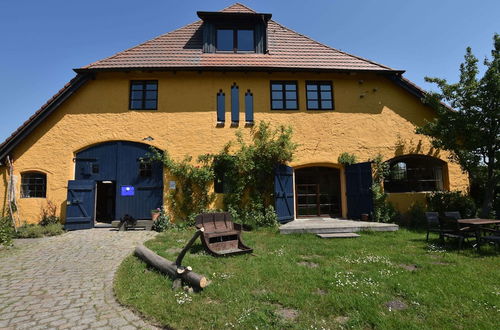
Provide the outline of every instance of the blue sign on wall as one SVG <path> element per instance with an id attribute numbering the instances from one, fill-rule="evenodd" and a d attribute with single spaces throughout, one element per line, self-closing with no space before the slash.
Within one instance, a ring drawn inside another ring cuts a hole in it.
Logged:
<path id="1" fill-rule="evenodd" d="M 121 196 L 134 196 L 135 194 L 135 190 L 133 186 L 121 186 Z"/>

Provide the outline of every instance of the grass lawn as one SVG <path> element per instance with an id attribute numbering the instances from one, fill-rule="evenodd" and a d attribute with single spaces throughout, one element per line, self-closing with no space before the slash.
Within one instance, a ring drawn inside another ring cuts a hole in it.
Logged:
<path id="1" fill-rule="evenodd" d="M 200 293 L 189 293 L 171 290 L 172 280 L 147 267 L 143 262 L 133 256 L 126 258 L 119 269 L 114 284 L 118 300 L 161 325 L 178 329 L 219 328 L 263 329 L 272 328 L 323 329 L 349 328 L 418 329 L 440 328 L 481 329 L 498 329 L 500 317 L 500 253 L 487 246 L 481 254 L 469 247 L 458 254 L 452 244 L 446 250 L 434 241 L 425 242 L 425 234 L 404 230 L 386 233 L 363 233 L 358 239 L 321 239 L 311 235 L 281 235 L 269 229 L 243 233 L 244 241 L 254 249 L 254 255 L 244 255 L 217 259 L 204 253 L 200 240 L 185 257 L 183 264 L 193 266 L 193 271 L 205 275 L 212 283 Z M 183 247 L 194 231 L 169 231 L 148 242 L 147 246 L 169 260 L 174 260 L 178 253 L 172 249 Z"/>

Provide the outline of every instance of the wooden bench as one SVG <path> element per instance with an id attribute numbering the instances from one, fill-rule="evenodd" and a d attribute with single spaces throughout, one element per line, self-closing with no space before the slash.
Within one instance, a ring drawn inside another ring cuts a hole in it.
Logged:
<path id="1" fill-rule="evenodd" d="M 206 251 L 215 256 L 225 256 L 239 254 L 250 253 L 254 251 L 244 244 L 241 238 L 241 225 L 234 223 L 230 214 L 226 212 L 221 213 L 205 213 L 201 214 L 196 217 L 196 227 L 199 229 L 203 228 L 203 232 L 201 235 L 201 239 Z"/>
<path id="2" fill-rule="evenodd" d="M 152 230 L 153 221 L 151 220 L 137 220 L 134 226 L 127 226 L 126 224 L 124 229 L 128 230 L 129 229 L 144 228 L 144 229 L 149 231 Z M 117 228 L 119 228 L 121 221 L 119 220 L 115 220 L 113 221 L 112 222 L 112 227 Z"/>

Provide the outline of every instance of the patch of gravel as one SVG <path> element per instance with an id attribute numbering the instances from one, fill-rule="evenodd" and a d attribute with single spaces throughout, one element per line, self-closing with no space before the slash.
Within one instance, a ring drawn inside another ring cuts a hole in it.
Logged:
<path id="1" fill-rule="evenodd" d="M 344 324 L 348 322 L 349 321 L 349 317 L 345 316 L 339 316 L 335 318 L 334 321 L 340 324 Z"/>
<path id="2" fill-rule="evenodd" d="M 409 271 L 415 271 L 419 269 L 420 267 L 414 264 L 399 264 L 399 266 Z"/>
<path id="3" fill-rule="evenodd" d="M 278 316 L 284 320 L 288 321 L 292 321 L 296 319 L 298 317 L 299 313 L 297 310 L 289 308 L 281 308 L 275 311 L 275 312 Z"/>
<path id="4" fill-rule="evenodd" d="M 319 267 L 319 265 L 313 262 L 306 261 L 302 261 L 297 263 L 298 265 L 305 266 L 311 268 L 315 268 Z"/>
<path id="5" fill-rule="evenodd" d="M 403 310 L 408 308 L 408 305 L 404 302 L 401 300 L 395 299 L 397 300 L 393 300 L 386 303 L 385 306 L 390 310 L 388 311 L 399 310 Z"/>

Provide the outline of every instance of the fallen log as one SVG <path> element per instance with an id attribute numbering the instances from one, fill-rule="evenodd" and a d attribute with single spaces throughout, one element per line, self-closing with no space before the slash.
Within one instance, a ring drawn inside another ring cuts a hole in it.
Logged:
<path id="1" fill-rule="evenodd" d="M 151 250 L 147 248 L 143 244 L 137 246 L 135 250 L 135 254 L 149 265 L 155 268 L 160 271 L 160 272 L 169 276 L 174 280 L 180 278 L 184 281 L 192 286 L 202 288 L 206 287 L 208 283 L 207 279 L 204 276 L 191 271 L 191 267 L 187 267 L 177 266 L 175 262 L 170 261 L 158 255 Z"/>

